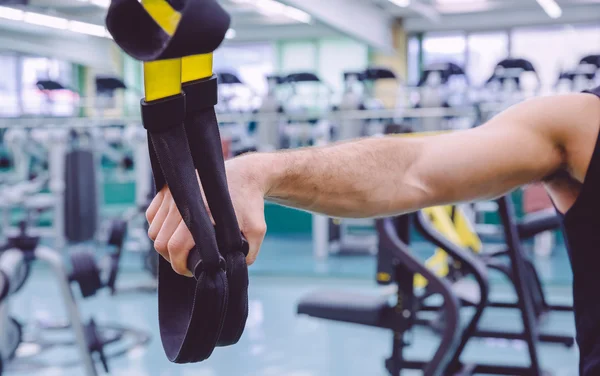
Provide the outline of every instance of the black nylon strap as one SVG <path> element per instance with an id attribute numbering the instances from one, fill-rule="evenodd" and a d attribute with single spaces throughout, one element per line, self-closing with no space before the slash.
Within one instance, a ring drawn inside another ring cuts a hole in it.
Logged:
<path id="1" fill-rule="evenodd" d="M 186 94 L 187 106 L 185 126 L 191 152 L 195 167 L 198 172 L 215 225 L 218 247 L 222 255 L 236 251 L 240 251 L 243 247 L 243 242 L 228 189 L 219 129 L 214 109 L 217 93 L 216 76 L 211 78 L 184 84 L 183 89 Z"/>
<path id="2" fill-rule="evenodd" d="M 214 271 L 222 267 L 217 245 L 215 240 L 213 227 L 203 202 L 197 198 L 202 197 L 196 177 L 195 170 L 187 137 L 184 126 L 180 120 L 185 117 L 185 99 L 184 94 L 149 103 L 142 101 L 142 115 L 144 126 L 148 131 L 151 159 L 157 192 L 163 188 L 165 182 L 169 187 L 175 201 L 184 221 L 192 233 L 196 246 L 190 253 L 188 261 L 188 266 L 197 278 L 202 270 Z"/>
<path id="3" fill-rule="evenodd" d="M 189 252 L 188 267 L 194 274 L 195 279 L 183 277 L 175 273 L 168 262 L 161 258 L 159 262 L 159 320 L 162 344 L 169 360 L 178 363 L 198 362 L 208 358 L 216 346 L 230 345 L 238 341 L 243 331 L 248 311 L 247 293 L 248 279 L 245 257 L 248 247 L 240 232 L 228 191 L 217 120 L 213 109 L 217 101 L 217 81 L 213 78 L 187 84 L 185 90 L 190 96 L 187 108 L 184 94 L 148 103 L 142 101 L 142 119 L 148 133 L 149 150 L 155 185 L 158 192 L 167 185 L 180 212 L 197 245 Z M 168 35 L 152 18 L 137 0 L 112 0 L 106 20 L 107 27 L 116 43 L 127 53 L 138 60 L 151 61 L 211 53 L 220 45 L 230 24 L 229 16 L 216 0 L 167 0 L 182 16 L 174 35 Z M 216 226 L 215 231 L 203 202 L 195 170 L 198 170 Z"/>
<path id="4" fill-rule="evenodd" d="M 176 34 L 170 37 L 154 20 L 137 0 L 112 0 L 106 19 L 106 25 L 115 42 L 128 54 L 137 60 L 146 61 L 151 61 L 176 58 L 213 52 L 223 41 L 230 24 L 230 18 L 226 11 L 214 0 L 181 0 L 174 4 L 181 15 Z"/>
<path id="5" fill-rule="evenodd" d="M 206 198 L 215 222 L 216 237 L 219 250 L 226 261 L 226 267 L 229 289 L 228 306 L 218 346 L 228 346 L 238 342 L 243 332 L 248 314 L 248 273 L 246 259 L 248 252 L 248 244 L 241 234 L 231 199 L 229 195 L 220 134 L 214 108 L 217 98 L 216 76 L 211 78 L 188 83 L 183 86 L 186 96 L 187 106 L 185 126 L 195 166 L 199 174 Z"/>
<path id="6" fill-rule="evenodd" d="M 149 149 L 157 192 L 167 185 L 182 216 L 194 239 L 196 246 L 189 252 L 188 267 L 194 274 L 195 279 L 183 277 L 174 272 L 170 264 L 162 258 L 159 263 L 158 288 L 159 298 L 159 323 L 163 347 L 169 360 L 178 363 L 198 362 L 204 360 L 210 356 L 219 339 L 225 319 L 229 294 L 225 261 L 219 254 L 212 224 L 203 202 L 183 122 L 185 115 L 185 95 L 180 95 L 148 103 L 142 101 L 142 115 L 144 126 L 148 129 Z"/>

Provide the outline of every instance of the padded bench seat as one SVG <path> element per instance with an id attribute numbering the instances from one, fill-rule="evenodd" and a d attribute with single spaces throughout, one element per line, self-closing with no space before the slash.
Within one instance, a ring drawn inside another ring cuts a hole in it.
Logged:
<path id="1" fill-rule="evenodd" d="M 383 296 L 373 296 L 337 291 L 320 291 L 311 294 L 305 297 L 298 303 L 297 314 L 305 314 L 314 317 L 331 320 L 378 327 L 386 327 L 384 324 L 384 318 L 386 314 L 391 308 L 387 297 Z"/>
<path id="2" fill-rule="evenodd" d="M 526 215 L 522 221 L 518 225 L 519 235 L 521 239 L 528 239 L 542 232 L 556 230 L 560 228 L 560 219 L 555 210 L 554 209 L 550 209 Z"/>

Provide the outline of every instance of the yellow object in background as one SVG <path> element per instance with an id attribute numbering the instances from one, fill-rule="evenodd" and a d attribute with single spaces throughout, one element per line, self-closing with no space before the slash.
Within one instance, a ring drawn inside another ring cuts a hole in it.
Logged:
<path id="1" fill-rule="evenodd" d="M 442 206 L 423 209 L 424 213 L 429 217 L 435 229 L 452 242 L 457 245 L 464 248 L 468 248 L 477 253 L 481 252 L 482 244 L 480 239 L 473 229 L 467 218 L 460 208 L 451 206 Z M 449 272 L 449 265 L 450 259 L 447 253 L 443 249 L 437 248 L 433 256 L 426 261 L 425 265 L 439 277 L 446 277 Z M 428 282 L 422 275 L 415 275 L 414 286 L 418 288 L 423 288 L 427 286 Z"/>

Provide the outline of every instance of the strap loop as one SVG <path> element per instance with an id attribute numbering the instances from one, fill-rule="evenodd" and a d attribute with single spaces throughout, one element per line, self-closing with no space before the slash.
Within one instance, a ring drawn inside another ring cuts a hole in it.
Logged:
<path id="1" fill-rule="evenodd" d="M 142 103 L 142 118 L 148 122 L 144 126 L 149 130 L 148 135 L 150 142 L 149 148 L 157 193 L 167 184 L 184 221 L 192 234 L 196 245 L 190 252 L 188 260 L 188 267 L 197 278 L 203 271 L 212 272 L 222 268 L 222 263 L 217 246 L 211 221 L 202 200 L 197 198 L 202 198 L 196 175 L 188 140 L 183 123 L 179 120 L 185 118 L 185 98 L 183 94 L 168 99 Z"/>
<path id="2" fill-rule="evenodd" d="M 106 19 L 107 28 L 115 41 L 127 54 L 140 61 L 150 61 L 163 60 L 195 55 L 210 53 L 217 49 L 224 39 L 230 24 L 230 17 L 216 0 L 194 0 L 178 1 L 178 12 L 182 15 L 174 35 L 170 35 L 160 27 L 137 0 L 112 0 Z"/>

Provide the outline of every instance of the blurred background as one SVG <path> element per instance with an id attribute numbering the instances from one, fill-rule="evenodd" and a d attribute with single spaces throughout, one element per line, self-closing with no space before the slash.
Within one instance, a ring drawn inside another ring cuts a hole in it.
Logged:
<path id="1" fill-rule="evenodd" d="M 551 203 L 541 186 L 527 186 L 498 201 L 479 202 L 422 212 L 438 231 L 456 245 L 456 254 L 429 239 L 416 214 L 394 220 L 393 232 L 382 221 L 326 218 L 268 203 L 265 209 L 268 233 L 258 261 L 251 267 L 250 315 L 243 339 L 237 346 L 220 349 L 205 363 L 182 366 L 170 364 L 162 352 L 157 320 L 156 255 L 146 235 L 145 210 L 153 193 L 145 130 L 141 126 L 139 102 L 144 95 L 143 65 L 118 49 L 103 24 L 111 0 L 0 0 L 0 245 L 0 322 L 0 374 L 15 375 L 213 375 L 272 376 L 361 375 L 422 374 L 438 354 L 453 354 L 457 347 L 444 345 L 453 312 L 461 318 L 451 335 L 466 342 L 458 357 L 465 363 L 495 365 L 494 374 L 540 374 L 542 368 L 559 375 L 577 375 L 578 359 L 571 308 L 571 268 Z M 600 85 L 600 0 L 221 0 L 233 19 L 224 44 L 214 53 L 214 70 L 220 83 L 217 110 L 226 159 L 250 152 L 289 149 L 357 138 L 474 128 L 509 106 L 532 97 L 583 91 Z M 449 289 L 439 288 L 418 278 L 406 288 L 399 275 L 423 274 L 422 269 L 396 270 L 410 254 Z M 403 296 L 410 296 L 420 303 L 410 307 L 410 314 L 426 314 L 415 321 L 382 313 L 397 307 Z M 392 354 L 421 359 L 423 364 L 385 362 Z M 520 224 L 517 244 L 504 239 L 512 222 Z M 465 329 L 485 306 L 479 334 Z M 446 291 L 461 303 L 457 309 L 438 303 Z M 408 246 L 391 253 L 390 230 Z M 474 263 L 490 273 L 479 275 L 469 267 L 466 254 L 476 254 Z M 345 291 L 345 295 L 312 293 L 324 289 Z M 482 280 L 492 285 L 490 298 L 484 296 Z M 522 324 L 523 317 L 531 317 L 532 331 Z M 430 297 L 438 307 L 426 310 Z M 526 265 L 523 274 L 513 264 Z M 473 367 L 471 375 L 487 370 Z M 437 374 L 455 374 L 447 369 Z"/>

